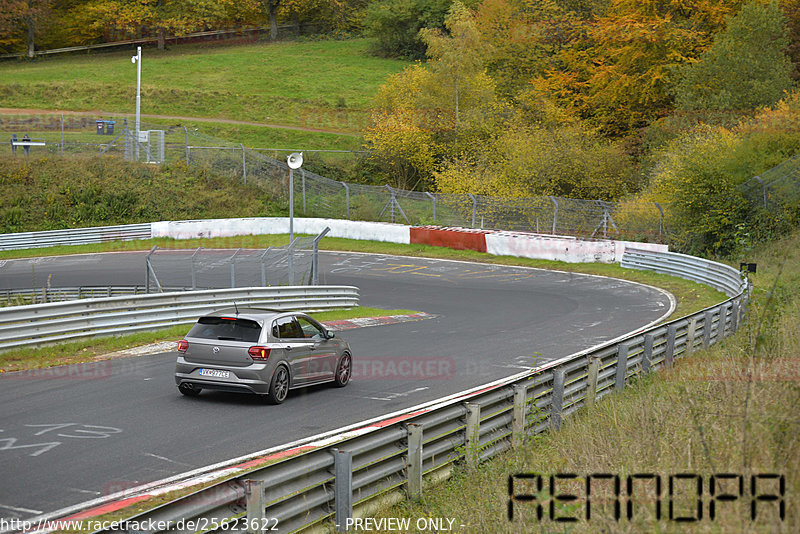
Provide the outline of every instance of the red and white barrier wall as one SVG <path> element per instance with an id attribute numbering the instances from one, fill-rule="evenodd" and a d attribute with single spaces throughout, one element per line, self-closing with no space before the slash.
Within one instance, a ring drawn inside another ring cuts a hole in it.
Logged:
<path id="1" fill-rule="evenodd" d="M 494 255 L 502 255 L 576 263 L 587 263 L 591 262 L 614 263 L 620 262 L 626 246 L 657 252 L 668 252 L 668 245 L 621 241 L 581 239 L 569 236 L 556 236 L 516 232 L 471 229 L 467 228 L 427 226 L 414 227 L 396 224 L 316 218 L 294 218 L 294 230 L 296 234 L 317 235 L 327 227 L 331 229 L 328 235 L 334 237 L 408 244 L 415 243 L 446 247 L 458 250 L 473 250 Z M 177 221 L 165 221 L 152 223 L 152 237 L 165 237 L 177 239 L 205 238 L 288 233 L 289 218 L 254 218 Z"/>

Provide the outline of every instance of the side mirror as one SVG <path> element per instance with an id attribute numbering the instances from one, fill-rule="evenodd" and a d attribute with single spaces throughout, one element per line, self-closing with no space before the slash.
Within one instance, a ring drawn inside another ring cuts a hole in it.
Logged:
<path id="1" fill-rule="evenodd" d="M 328 339 L 332 339 L 335 337 L 335 333 L 334 332 L 330 330 L 326 330 L 326 338 Z"/>

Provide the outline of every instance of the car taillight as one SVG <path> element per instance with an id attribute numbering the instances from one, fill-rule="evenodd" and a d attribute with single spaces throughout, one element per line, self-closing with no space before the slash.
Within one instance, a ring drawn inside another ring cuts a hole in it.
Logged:
<path id="1" fill-rule="evenodd" d="M 258 346 L 254 346 L 249 348 L 248 353 L 253 360 L 267 360 L 270 354 L 271 350 L 272 349 L 264 347 Z"/>
<path id="2" fill-rule="evenodd" d="M 188 349 L 188 341 L 184 340 L 180 340 L 178 343 L 178 352 L 183 353 L 185 353 Z"/>

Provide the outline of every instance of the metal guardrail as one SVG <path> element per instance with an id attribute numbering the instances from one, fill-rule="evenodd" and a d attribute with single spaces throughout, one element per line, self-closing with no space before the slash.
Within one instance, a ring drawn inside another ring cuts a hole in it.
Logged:
<path id="1" fill-rule="evenodd" d="M 88 244 L 122 240 L 150 239 L 152 236 L 150 223 L 123 225 L 57 230 L 47 231 L 0 234 L 0 250 L 9 250 L 45 247 Z"/>
<path id="2" fill-rule="evenodd" d="M 730 297 L 741 293 L 743 280 L 741 274 L 732 267 L 708 260 L 678 253 L 661 253 L 627 247 L 620 264 L 624 268 L 642 269 L 679 277 L 708 285 L 724 293 Z"/>
<path id="3" fill-rule="evenodd" d="M 605 396 L 624 389 L 631 379 L 674 364 L 674 360 L 716 343 L 736 331 L 743 318 L 749 295 L 749 285 L 734 268 L 695 258 L 693 263 L 683 256 L 668 253 L 643 255 L 641 251 L 631 251 L 622 263 L 642 268 L 645 263 L 661 271 L 698 280 L 708 280 L 722 288 L 731 288 L 735 280 L 741 280 L 729 299 L 718 305 L 677 320 L 655 326 L 500 381 L 477 388 L 474 393 L 412 409 L 394 418 L 393 424 L 368 427 L 356 437 L 328 444 L 221 482 L 128 519 L 139 524 L 170 525 L 169 532 L 196 532 L 190 525 L 205 525 L 204 531 L 252 532 L 256 519 L 281 532 L 292 532 L 333 520 L 340 530 L 359 508 L 379 497 L 386 498 L 390 492 L 418 497 L 422 491 L 422 477 L 443 473 L 456 461 L 465 460 L 469 465 L 498 454 L 527 436 L 558 429 L 563 418 Z M 123 524 L 99 532 L 126 532 Z"/>
<path id="4" fill-rule="evenodd" d="M 4 301 L 6 305 L 32 304 L 67 301 L 83 299 L 138 295 L 147 293 L 147 286 L 137 286 L 88 286 L 66 287 L 51 287 L 16 289 L 0 289 L 0 306 Z M 171 292 L 186 291 L 192 289 L 181 287 L 164 287 L 163 292 Z"/>
<path id="5" fill-rule="evenodd" d="M 287 287 L 244 288 L 163 293 L 126 297 L 97 298 L 74 301 L 0 308 L 0 350 L 72 340 L 100 335 L 122 334 L 192 322 L 199 316 L 224 306 L 261 306 L 284 310 L 315 310 L 358 306 L 358 288 L 351 286 L 296 286 Z"/>

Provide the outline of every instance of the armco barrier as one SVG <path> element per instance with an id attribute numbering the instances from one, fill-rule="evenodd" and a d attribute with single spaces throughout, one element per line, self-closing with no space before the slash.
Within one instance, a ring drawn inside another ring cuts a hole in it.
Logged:
<path id="1" fill-rule="evenodd" d="M 641 268 L 645 265 L 692 279 L 711 281 L 716 287 L 729 289 L 730 298 L 717 305 L 669 323 L 657 325 L 499 381 L 394 414 L 388 418 L 337 431 L 340 436 L 293 444 L 268 456 L 231 467 L 241 474 L 128 519 L 140 525 L 182 525 L 169 532 L 190 532 L 238 519 L 258 520 L 283 533 L 331 521 L 343 527 L 348 517 L 366 513 L 377 497 L 383 501 L 421 495 L 423 476 L 443 476 L 454 462 L 463 460 L 470 465 L 506 450 L 526 436 L 558 429 L 563 418 L 611 393 L 623 390 L 631 379 L 673 364 L 674 360 L 715 343 L 735 332 L 741 323 L 749 295 L 749 285 L 734 268 L 712 262 L 667 253 L 649 254 L 634 250 L 622 262 Z M 108 509 L 108 504 L 96 510 L 88 510 L 64 519 L 93 517 Z M 146 498 L 147 494 L 129 495 L 116 504 L 134 503 Z M 242 521 L 227 526 L 226 531 L 244 532 L 247 525 Z M 95 532 L 126 532 L 125 527 L 119 525 Z M 185 488 L 193 481 L 182 481 Z"/>
<path id="2" fill-rule="evenodd" d="M 287 287 L 244 288 L 150 294 L 136 296 L 86 299 L 74 301 L 0 308 L 0 350 L 24 346 L 31 346 L 101 335 L 129 333 L 196 321 L 198 316 L 223 307 L 260 306 L 283 310 L 314 310 L 358 306 L 358 288 L 350 286 L 291 286 Z"/>
<path id="3" fill-rule="evenodd" d="M 111 241 L 147 239 L 151 239 L 151 223 L 99 227 L 33 232 L 27 232 L 7 234 L 0 234 L 0 250 L 7 250 L 72 245 L 91 244 Z"/>

